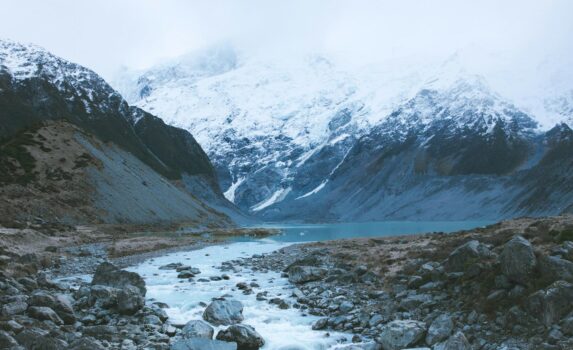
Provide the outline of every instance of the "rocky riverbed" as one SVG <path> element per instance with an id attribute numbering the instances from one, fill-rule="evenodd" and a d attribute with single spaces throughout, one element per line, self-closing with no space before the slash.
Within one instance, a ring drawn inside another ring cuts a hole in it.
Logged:
<path id="1" fill-rule="evenodd" d="M 216 246 L 192 254 L 183 252 L 161 257 L 145 255 L 128 260 L 112 260 L 97 244 L 68 249 L 78 258 L 64 260 L 68 263 L 84 261 L 86 276 L 64 281 L 51 279 L 63 273 L 77 273 L 79 269 L 65 268 L 56 256 L 40 254 L 3 255 L 0 260 L 0 349 L 167 349 L 182 350 L 205 349 L 378 349 L 389 350 L 408 349 L 461 350 L 573 349 L 573 217 L 512 220 L 484 228 L 456 233 L 330 241 L 291 245 L 273 251 L 267 247 L 232 254 L 225 250 L 228 246 Z M 298 332 L 310 332 L 311 326 L 317 334 L 307 338 L 309 346 L 299 339 L 297 345 L 282 346 L 275 338 L 297 338 Z M 127 265 L 147 259 L 141 267 L 122 270 L 106 261 Z M 175 305 L 169 305 L 160 297 L 170 295 Z M 295 318 L 300 323 L 295 326 L 282 321 Z"/>
<path id="2" fill-rule="evenodd" d="M 272 253 L 229 263 L 250 266 L 254 269 L 281 271 L 297 287 L 296 298 L 301 312 L 323 317 L 314 324 L 314 329 L 336 330 L 353 333 L 354 349 L 375 349 L 394 350 L 410 348 L 442 350 L 499 349 L 507 350 L 528 349 L 573 349 L 573 217 L 566 216 L 546 219 L 519 219 L 456 234 L 441 234 L 373 239 L 357 239 L 321 242 L 290 246 Z"/>

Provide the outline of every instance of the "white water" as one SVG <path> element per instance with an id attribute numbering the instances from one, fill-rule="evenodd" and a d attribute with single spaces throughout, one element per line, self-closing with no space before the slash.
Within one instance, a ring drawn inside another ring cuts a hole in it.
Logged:
<path id="1" fill-rule="evenodd" d="M 312 330 L 311 325 L 319 318 L 314 316 L 305 316 L 297 309 L 282 310 L 266 301 L 257 301 L 255 296 L 257 292 L 268 291 L 268 299 L 278 296 L 286 300 L 294 301 L 291 296 L 293 287 L 285 278 L 281 278 L 279 273 L 271 272 L 266 273 L 254 272 L 246 268 L 237 273 L 231 271 L 223 272 L 216 268 L 223 262 L 270 252 L 289 244 L 270 241 L 258 241 L 254 242 L 239 242 L 192 251 L 175 253 L 149 260 L 128 270 L 139 273 L 147 281 L 147 298 L 166 303 L 170 306 L 166 311 L 172 323 L 182 324 L 194 319 L 201 319 L 205 307 L 199 306 L 199 302 L 210 303 L 211 299 L 226 294 L 231 294 L 233 298 L 242 302 L 244 306 L 244 323 L 253 326 L 265 340 L 264 350 L 310 350 L 333 349 L 341 338 L 351 339 L 351 335 L 331 332 L 330 338 L 326 336 L 326 332 Z M 190 282 L 185 279 L 178 279 L 176 270 L 159 270 L 160 266 L 177 262 L 199 268 L 202 272 L 194 280 L 225 274 L 230 275 L 230 280 L 203 282 Z M 251 282 L 255 281 L 261 288 L 253 288 L 254 293 L 246 296 L 234 286 L 239 282 Z"/>

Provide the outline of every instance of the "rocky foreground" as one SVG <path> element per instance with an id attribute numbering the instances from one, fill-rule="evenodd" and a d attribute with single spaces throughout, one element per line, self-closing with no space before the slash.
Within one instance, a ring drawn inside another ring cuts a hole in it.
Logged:
<path id="1" fill-rule="evenodd" d="M 573 349 L 573 216 L 563 216 L 549 219 L 521 219 L 508 221 L 480 229 L 454 234 L 431 234 L 419 236 L 331 241 L 290 246 L 271 254 L 233 263 L 251 266 L 255 269 L 281 271 L 299 288 L 293 293 L 302 312 L 323 317 L 314 325 L 315 329 L 353 332 L 355 345 L 347 345 L 347 349 L 373 349 L 396 350 L 410 348 L 440 350 L 501 349 L 505 350 L 544 349 Z"/>
<path id="2" fill-rule="evenodd" d="M 347 350 L 368 349 L 396 350 L 403 349 L 459 350 L 482 349 L 486 350 L 573 349 L 573 216 L 562 216 L 553 218 L 512 220 L 480 229 L 456 233 L 332 241 L 293 245 L 272 253 L 222 263 L 220 276 L 202 276 L 199 269 L 176 262 L 163 266 L 160 270 L 175 270 L 182 281 L 204 283 L 248 271 L 279 271 L 293 284 L 288 293 L 277 296 L 269 294 L 254 281 L 237 283 L 235 289 L 281 309 L 298 308 L 301 313 L 320 316 L 313 329 L 345 332 L 351 334 L 338 348 Z M 52 268 L 44 255 L 25 254 L 0 257 L 0 349 L 90 349 L 255 350 L 264 346 L 265 341 L 243 316 L 243 305 L 228 294 L 207 302 L 201 319 L 191 320 L 185 324 L 172 324 L 164 310 L 168 305 L 146 298 L 145 282 L 138 274 L 122 270 L 102 258 L 87 260 L 97 264 L 92 281 L 72 286 L 50 280 L 50 273 L 62 271 L 62 267 Z"/>

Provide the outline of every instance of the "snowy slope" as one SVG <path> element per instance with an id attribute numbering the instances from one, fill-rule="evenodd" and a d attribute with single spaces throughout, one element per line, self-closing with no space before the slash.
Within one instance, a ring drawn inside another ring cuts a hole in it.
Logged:
<path id="1" fill-rule="evenodd" d="M 386 132 L 404 137 L 413 131 L 421 133 L 438 118 L 454 119 L 452 132 L 470 129 L 485 135 L 492 132 L 498 120 L 504 120 L 504 128 L 517 128 L 525 134 L 540 133 L 561 121 L 571 122 L 572 86 L 564 83 L 534 99 L 529 98 L 535 91 L 509 88 L 505 77 L 498 71 L 475 68 L 461 52 L 450 57 L 421 63 L 417 58 L 404 58 L 379 64 L 359 67 L 344 64 L 343 60 L 317 55 L 295 57 L 249 56 L 236 51 L 232 47 L 223 46 L 192 54 L 141 72 L 124 71 L 115 84 L 132 103 L 161 117 L 169 123 L 191 131 L 214 162 L 226 197 L 241 207 L 254 212 L 262 212 L 283 201 L 294 202 L 298 198 L 311 197 L 326 188 L 329 179 L 358 140 L 376 128 L 387 128 Z"/>

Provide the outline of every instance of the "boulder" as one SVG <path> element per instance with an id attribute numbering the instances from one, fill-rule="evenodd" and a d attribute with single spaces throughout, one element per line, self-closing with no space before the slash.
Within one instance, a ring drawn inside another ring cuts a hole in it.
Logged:
<path id="1" fill-rule="evenodd" d="M 132 285 L 128 285 L 117 293 L 117 311 L 122 314 L 131 315 L 142 309 L 145 303 L 145 299 L 138 288 Z"/>
<path id="2" fill-rule="evenodd" d="M 7 316 L 11 316 L 24 313 L 27 309 L 28 308 L 28 304 L 27 303 L 23 301 L 18 300 L 2 305 L 1 311 L 2 315 Z"/>
<path id="3" fill-rule="evenodd" d="M 573 336 L 573 315 L 571 315 L 563 320 L 561 324 L 561 329 L 565 335 Z"/>
<path id="4" fill-rule="evenodd" d="M 119 333 L 118 327 L 110 325 L 95 325 L 91 326 L 87 326 L 83 328 L 83 336 L 90 336 L 102 340 L 106 340 L 110 341 L 119 336 L 121 336 Z"/>
<path id="5" fill-rule="evenodd" d="M 559 321 L 573 309 L 573 284 L 563 281 L 556 281 L 544 290 L 539 290 L 528 297 L 526 304 L 527 311 L 541 322 L 547 327 L 550 327 Z"/>
<path id="6" fill-rule="evenodd" d="M 543 256 L 539 262 L 541 275 L 544 280 L 552 282 L 559 280 L 564 280 L 573 283 L 573 262 L 554 256 Z"/>
<path id="7" fill-rule="evenodd" d="M 450 315 L 446 314 L 442 314 L 435 318 L 431 323 L 426 336 L 426 343 L 429 345 L 433 345 L 444 340 L 448 338 L 452 332 L 454 324 Z"/>
<path id="8" fill-rule="evenodd" d="M 171 345 L 170 350 L 237 350 L 237 344 L 233 343 L 216 340 L 212 340 L 201 338 L 194 338 L 192 339 L 182 339 L 176 342 Z"/>
<path id="9" fill-rule="evenodd" d="M 18 345 L 17 341 L 7 332 L 2 330 L 0 330 L 0 349 L 8 349 L 17 347 Z"/>
<path id="10" fill-rule="evenodd" d="M 48 320 L 53 322 L 58 325 L 64 324 L 63 320 L 60 318 L 54 310 L 48 307 L 32 306 L 28 308 L 28 313 L 30 316 L 39 320 Z"/>
<path id="11" fill-rule="evenodd" d="M 474 264 L 481 262 L 481 261 L 492 257 L 493 255 L 487 246 L 476 240 L 472 240 L 456 248 L 449 256 L 445 264 L 445 267 L 448 272 L 464 272 L 472 268 Z"/>
<path id="12" fill-rule="evenodd" d="M 186 339 L 195 338 L 199 338 L 212 339 L 214 334 L 214 329 L 210 325 L 205 322 L 201 320 L 193 320 L 186 323 L 181 332 L 181 336 Z"/>
<path id="13" fill-rule="evenodd" d="M 99 285 L 94 285 L 89 288 L 88 294 L 89 304 L 97 307 L 104 308 L 111 308 L 117 306 L 117 299 L 119 290 L 115 288 L 107 286 Z"/>
<path id="14" fill-rule="evenodd" d="M 339 309 L 339 311 L 345 313 L 347 313 L 354 309 L 354 305 L 352 302 L 348 301 L 344 301 L 340 304 Z"/>
<path id="15" fill-rule="evenodd" d="M 530 242 L 521 236 L 516 236 L 509 240 L 505 245 L 500 257 L 500 263 L 503 274 L 511 281 L 522 284 L 526 284 L 528 281 L 537 264 L 537 261 L 533 247 Z"/>
<path id="16" fill-rule="evenodd" d="M 388 323 L 383 327 L 378 341 L 382 346 L 384 350 L 400 350 L 414 345 L 420 341 L 424 336 L 426 332 L 426 326 L 424 322 L 412 320 L 397 320 Z"/>
<path id="17" fill-rule="evenodd" d="M 138 288 L 143 297 L 146 293 L 145 282 L 139 274 L 119 269 L 111 263 L 105 262 L 98 266 L 95 273 L 91 285 L 102 285 L 122 289 L 127 286 L 130 285 Z"/>
<path id="18" fill-rule="evenodd" d="M 571 241 L 566 241 L 561 244 L 563 245 L 553 248 L 552 251 L 553 255 L 559 255 L 565 259 L 570 260 L 568 261 L 573 261 L 573 242 Z"/>
<path id="19" fill-rule="evenodd" d="M 69 349 L 72 350 L 104 350 L 106 349 L 102 344 L 101 342 L 91 337 L 83 337 L 71 343 Z"/>
<path id="20" fill-rule="evenodd" d="M 421 305 L 425 303 L 431 303 L 433 300 L 432 296 L 428 294 L 412 294 L 414 295 L 409 295 L 402 299 L 399 305 L 400 308 L 404 310 L 412 310 L 417 308 Z"/>
<path id="21" fill-rule="evenodd" d="M 246 325 L 232 325 L 226 329 L 219 331 L 215 339 L 231 342 L 237 343 L 237 350 L 257 350 L 261 348 L 265 343 L 262 337 L 257 333 L 253 327 Z"/>
<path id="22" fill-rule="evenodd" d="M 289 272 L 293 267 L 298 266 L 317 266 L 321 265 L 321 262 L 319 258 L 314 254 L 310 254 L 300 259 L 295 260 L 294 262 L 287 266 L 284 270 L 285 272 Z"/>
<path id="23" fill-rule="evenodd" d="M 472 348 L 470 344 L 463 333 L 462 332 L 458 332 L 448 338 L 443 349 L 444 350 L 472 350 Z"/>
<path id="24" fill-rule="evenodd" d="M 240 323 L 244 318 L 242 313 L 243 311 L 243 307 L 242 303 L 236 300 L 215 300 L 207 307 L 203 314 L 203 318 L 207 321 L 215 325 L 230 325 Z"/>
<path id="25" fill-rule="evenodd" d="M 19 344 L 26 349 L 58 350 L 67 349 L 68 345 L 65 341 L 49 336 L 49 332 L 32 328 L 34 329 L 27 329 L 19 333 L 15 337 Z"/>
<path id="26" fill-rule="evenodd" d="M 61 294 L 53 295 L 45 291 L 35 291 L 31 296 L 28 301 L 30 306 L 35 306 L 48 307 L 54 310 L 63 321 L 67 324 L 73 324 L 76 320 L 76 316 L 70 301 L 67 296 Z"/>
<path id="27" fill-rule="evenodd" d="M 310 266 L 292 266 L 288 271 L 289 276 L 288 279 L 291 283 L 299 284 L 308 283 L 306 282 L 321 280 L 326 274 L 326 269 Z"/>
<path id="28" fill-rule="evenodd" d="M 328 323 L 328 318 L 320 318 L 322 319 L 318 319 L 312 326 L 312 329 L 315 330 L 320 330 L 325 329 Z"/>

